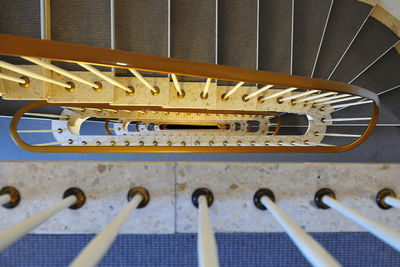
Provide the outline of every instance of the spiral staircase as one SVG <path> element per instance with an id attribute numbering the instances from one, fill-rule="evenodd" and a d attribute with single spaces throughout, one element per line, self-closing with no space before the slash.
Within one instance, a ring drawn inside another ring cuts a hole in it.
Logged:
<path id="1" fill-rule="evenodd" d="M 9 132 L 3 129 L 1 136 L 10 135 L 17 146 L 27 151 L 41 153 L 62 153 L 59 159 L 71 159 L 71 155 L 92 153 L 101 161 L 106 153 L 151 153 L 144 159 L 165 159 L 190 160 L 193 155 L 205 155 L 208 160 L 281 161 L 399 162 L 400 106 L 400 20 L 373 1 L 339 0 L 283 0 L 127 1 L 123 0 L 91 1 L 13 1 L 5 0 L 0 5 L 0 114 L 10 122 Z M 260 209 L 274 210 L 275 197 L 266 190 L 256 206 Z M 330 190 L 326 202 L 315 200 L 319 208 L 334 207 L 342 209 Z M 132 194 L 126 208 L 137 209 L 144 198 Z M 80 198 L 68 195 L 62 200 L 64 210 Z M 20 150 L 16 154 L 3 157 L 29 157 Z M 159 182 L 136 179 L 150 187 Z M 177 186 L 179 172 L 174 169 L 175 180 L 168 181 Z M 210 174 L 199 180 L 209 184 Z M 202 212 L 211 204 L 203 200 Z M 73 168 L 67 164 L 63 168 L 71 173 Z M 229 189 L 236 190 L 237 184 L 229 184 Z M 390 193 L 391 201 L 397 201 L 395 194 Z M 172 190 L 177 198 L 179 187 Z M 386 179 L 388 184 L 395 183 L 392 179 Z M 86 257 L 91 258 L 91 253 L 86 252 Z"/>
<path id="2" fill-rule="evenodd" d="M 377 121 L 379 106 L 374 93 L 378 95 L 382 103 L 378 126 L 384 128 L 384 135 L 395 135 L 397 130 L 386 126 L 396 125 L 398 104 L 394 97 L 399 84 L 397 67 L 399 43 L 398 20 L 380 6 L 374 7 L 358 1 L 309 1 L 300 5 L 290 1 L 219 1 L 217 5 L 212 1 L 199 3 L 191 2 L 132 3 L 128 1 L 116 1 L 112 9 L 108 1 L 94 4 L 70 3 L 66 13 L 62 2 L 48 2 L 40 24 L 39 3 L 27 11 L 17 4 L 5 4 L 2 32 L 58 41 L 116 49 L 108 58 L 96 58 L 101 54 L 108 55 L 106 50 L 68 45 L 4 36 L 3 54 L 9 54 L 2 62 L 3 81 L 2 94 L 4 101 L 1 112 L 8 116 L 24 104 L 23 100 L 40 100 L 45 102 L 35 106 L 35 113 L 25 109 L 25 116 L 48 118 L 45 113 L 54 113 L 51 129 L 27 129 L 16 123 L 24 113 L 19 114 L 12 124 L 11 135 L 20 146 L 30 151 L 53 152 L 255 152 L 327 152 L 348 150 L 361 144 L 371 133 Z M 86 122 L 103 122 L 105 128 L 91 135 L 80 134 L 81 126 Z M 165 64 L 166 59 L 120 52 L 120 50 L 172 58 Z M 371 155 L 386 149 L 365 147 Z M 53 49 L 60 49 L 58 56 L 47 52 Z M 14 17 L 12 27 L 7 26 L 10 16 Z M 384 138 L 384 144 L 391 143 L 394 138 Z M 362 87 L 371 91 L 358 94 Z M 74 20 L 69 20 L 67 14 L 74 14 Z M 393 150 L 388 152 L 383 158 L 392 156 Z M 54 60 L 40 61 L 45 58 Z M 35 139 L 45 140 L 39 143 Z"/>

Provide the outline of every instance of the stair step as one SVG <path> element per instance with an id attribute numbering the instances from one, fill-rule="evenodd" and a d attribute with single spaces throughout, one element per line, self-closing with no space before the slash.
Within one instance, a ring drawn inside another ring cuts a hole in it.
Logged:
<path id="1" fill-rule="evenodd" d="M 355 80 L 352 84 L 358 85 L 364 88 L 367 88 L 371 91 L 377 94 L 400 84 L 400 77 L 399 73 L 400 67 L 400 54 L 393 48 L 373 65 Z"/>
<path id="2" fill-rule="evenodd" d="M 260 1 L 260 5 L 259 10 L 260 14 L 259 31 L 259 70 L 262 70 L 289 74 L 291 67 L 291 44 L 292 10 L 292 0 L 271 0 L 269 1 Z"/>
<path id="3" fill-rule="evenodd" d="M 210 63 L 216 63 L 216 0 L 198 0 L 194 1 L 178 0 L 171 0 L 171 12 L 170 16 L 171 24 L 170 57 Z M 179 80 L 190 81 L 204 81 L 204 79 L 185 77 L 179 77 Z"/>
<path id="4" fill-rule="evenodd" d="M 72 0 L 67 3 L 62 0 L 51 0 L 51 36 L 52 40 L 57 41 L 109 48 L 111 47 L 111 43 L 110 24 L 111 20 L 110 15 L 110 5 L 109 1 Z M 82 70 L 75 63 L 74 65 L 63 63 L 57 63 L 57 66 L 70 70 Z M 102 67 L 98 69 L 105 71 L 110 69 Z"/>
<path id="5" fill-rule="evenodd" d="M 400 67 L 400 55 L 394 47 L 385 55 L 353 82 L 353 84 L 366 88 L 378 94 L 396 86 L 400 86 L 400 77 L 399 73 Z M 379 118 L 379 123 L 388 123 L 400 121 L 399 105 L 400 101 L 398 101 L 400 94 L 400 88 L 384 94 L 378 97 L 380 98 L 381 110 Z M 360 108 L 360 112 L 365 113 L 370 112 L 364 107 Z"/>
<path id="6" fill-rule="evenodd" d="M 296 75 L 306 76 L 310 77 L 316 60 L 320 43 L 323 36 L 325 26 L 331 5 L 332 0 L 304 0 L 300 3 L 295 1 L 294 10 L 294 18 L 293 63 L 293 74 Z"/>
<path id="7" fill-rule="evenodd" d="M 363 23 L 372 9 L 370 5 L 357 1 L 339 0 L 335 0 L 331 12 L 329 20 L 316 67 L 314 77 L 319 78 L 326 79 L 334 68 L 341 57 Z"/>
<path id="8" fill-rule="evenodd" d="M 133 52 L 168 57 L 168 0 L 135 1 L 119 0 L 115 2 L 115 49 L 123 50 Z M 129 70 L 117 69 L 115 74 L 120 75 L 131 76 Z M 147 76 L 166 76 L 163 74 L 148 72 L 142 72 L 142 75 Z"/>
<path id="9" fill-rule="evenodd" d="M 21 0 L 22 1 L 5 0 L 1 0 L 0 17 L 0 33 L 5 34 L 15 35 L 34 38 L 40 38 L 41 34 L 40 23 L 40 5 L 39 1 Z M 25 64 L 24 60 L 17 57 L 11 57 L 0 55 L 0 60 L 3 60 L 13 64 Z"/>
<path id="10" fill-rule="evenodd" d="M 256 69 L 257 53 L 257 4 L 257 0 L 249 0 L 245 1 L 237 0 L 218 0 L 218 64 L 227 65 L 252 69 Z"/>
<path id="11" fill-rule="evenodd" d="M 21 0 L 17 1 L 11 0 L 1 0 L 0 17 L 0 33 L 7 34 L 36 38 L 40 38 L 41 34 L 40 23 L 40 1 Z"/>
<path id="12" fill-rule="evenodd" d="M 394 34 L 391 30 L 371 16 L 367 21 L 343 59 L 331 78 L 333 80 L 345 82 L 350 82 L 360 73 L 398 41 L 399 37 Z"/>

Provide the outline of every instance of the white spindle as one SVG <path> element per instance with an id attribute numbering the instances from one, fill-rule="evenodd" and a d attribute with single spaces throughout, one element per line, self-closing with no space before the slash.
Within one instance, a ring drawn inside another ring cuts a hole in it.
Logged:
<path id="1" fill-rule="evenodd" d="M 317 95 L 311 96 L 298 100 L 294 101 L 297 103 L 306 102 L 306 101 L 315 102 L 311 100 L 315 100 L 326 96 L 332 95 L 337 93 L 333 92 L 328 92 L 326 93 L 325 93 Z"/>
<path id="2" fill-rule="evenodd" d="M 322 197 L 322 202 L 326 205 L 340 213 L 344 216 L 351 220 L 388 244 L 400 252 L 400 233 L 393 229 L 372 219 L 365 216 L 359 212 L 353 209 L 347 207 L 329 196 L 326 195 Z"/>
<path id="3" fill-rule="evenodd" d="M 62 132 L 62 129 L 57 129 L 59 130 L 19 130 L 16 132 L 21 133 L 52 133 L 56 132 L 58 133 Z"/>
<path id="4" fill-rule="evenodd" d="M 8 194 L 3 194 L 5 195 L 1 195 L 0 198 L 0 206 L 5 204 L 11 201 L 11 196 Z"/>
<path id="5" fill-rule="evenodd" d="M 54 145 L 67 144 L 71 142 L 67 140 L 68 141 L 63 141 L 51 142 L 45 143 L 35 144 L 32 146 L 49 146 Z"/>
<path id="6" fill-rule="evenodd" d="M 259 89 L 245 97 L 246 101 L 247 100 L 260 94 L 264 92 L 274 86 L 272 85 L 267 85 L 265 86 L 260 89 Z"/>
<path id="7" fill-rule="evenodd" d="M 204 89 L 203 90 L 202 95 L 205 97 L 208 93 L 209 88 L 211 83 L 211 78 L 207 78 Z"/>
<path id="8" fill-rule="evenodd" d="M 41 117 L 56 118 L 64 120 L 69 118 L 68 116 L 52 114 L 38 113 L 24 113 L 24 115 L 32 116 Z"/>
<path id="9" fill-rule="evenodd" d="M 306 259 L 314 266 L 341 266 L 323 247 L 310 236 L 306 233 L 288 217 L 285 213 L 281 211 L 275 203 L 267 196 L 263 196 L 261 199 L 261 203 L 264 205 L 277 221 L 281 227 L 285 230 L 288 235 L 298 248 Z"/>
<path id="10" fill-rule="evenodd" d="M 297 89 L 296 87 L 292 87 L 288 88 L 279 92 L 274 93 L 270 95 L 265 96 L 262 100 L 263 101 L 273 98 L 280 96 L 289 92 L 293 91 Z"/>
<path id="11" fill-rule="evenodd" d="M 3 79 L 7 80 L 21 84 L 24 84 L 25 82 L 25 80 L 7 75 L 0 72 L 0 79 Z"/>
<path id="12" fill-rule="evenodd" d="M 344 104 L 331 106 L 331 108 L 335 109 L 336 108 L 342 108 L 352 106 L 366 104 L 373 103 L 372 99 L 371 100 L 359 102 Z"/>
<path id="13" fill-rule="evenodd" d="M 148 88 L 155 93 L 157 93 L 157 89 L 155 89 L 155 87 L 150 84 L 139 72 L 133 69 L 129 69 L 130 72 L 135 75 L 135 77 L 139 80 Z"/>
<path id="14" fill-rule="evenodd" d="M 323 119 L 324 122 L 333 122 L 337 121 L 335 122 L 348 121 L 356 121 L 369 120 L 372 118 L 368 117 L 364 117 L 362 118 L 341 118 L 327 119 Z"/>
<path id="15" fill-rule="evenodd" d="M 142 195 L 136 194 L 129 202 L 129 204 L 116 216 L 112 222 L 108 224 L 106 228 L 93 239 L 70 265 L 70 266 L 75 267 L 82 266 L 80 267 L 96 266 L 104 256 L 108 250 L 117 236 L 119 232 L 125 223 L 136 209 L 140 203 L 143 199 Z"/>
<path id="16" fill-rule="evenodd" d="M 319 92 L 319 90 L 311 90 L 309 91 L 297 94 L 281 99 L 281 101 L 285 101 L 294 99 L 302 97 L 313 94 L 314 93 Z"/>
<path id="17" fill-rule="evenodd" d="M 317 105 L 324 105 L 337 103 L 342 102 L 353 100 L 361 98 L 360 96 L 351 96 L 353 97 L 349 97 L 333 100 L 329 101 L 320 103 Z"/>
<path id="18" fill-rule="evenodd" d="M 96 75 L 102 79 L 113 85 L 118 87 L 128 92 L 131 92 L 131 89 L 130 89 L 126 86 L 123 85 L 117 81 L 110 77 L 104 74 L 100 71 L 92 66 L 84 63 L 80 63 L 78 62 L 77 64 L 89 71 Z"/>
<path id="19" fill-rule="evenodd" d="M 307 141 L 303 142 L 307 145 L 315 146 L 319 146 L 328 147 L 333 146 L 335 145 L 320 143 L 315 143 Z"/>
<path id="20" fill-rule="evenodd" d="M 65 108 L 72 110 L 83 111 L 81 112 L 85 111 L 85 108 L 75 107 L 62 107 Z"/>
<path id="21" fill-rule="evenodd" d="M 238 83 L 225 94 L 223 95 L 223 99 L 225 99 L 225 100 L 240 88 L 244 83 L 245 82 L 240 82 Z"/>
<path id="22" fill-rule="evenodd" d="M 25 235 L 30 231 L 59 212 L 67 208 L 73 204 L 77 201 L 77 197 L 75 195 L 71 195 L 64 199 L 55 205 L 34 215 L 15 225 L 7 229 L 0 233 L 0 251 L 3 250 L 18 240 Z"/>
<path id="23" fill-rule="evenodd" d="M 172 79 L 175 87 L 179 95 L 182 95 L 182 91 L 178 80 L 175 74 L 171 74 Z"/>
<path id="24" fill-rule="evenodd" d="M 30 77 L 47 82 L 61 86 L 66 88 L 70 88 L 72 87 L 70 84 L 62 82 L 57 81 L 53 79 L 35 73 L 16 66 L 6 62 L 0 60 L 0 67 L 2 67 L 21 74 Z"/>
<path id="25" fill-rule="evenodd" d="M 331 100 L 347 97 L 352 95 L 348 94 L 342 94 L 340 95 L 336 95 L 331 97 L 327 97 L 313 101 L 315 103 L 326 102 Z"/>
<path id="26" fill-rule="evenodd" d="M 199 214 L 199 221 L 198 244 L 198 249 L 199 267 L 218 267 L 219 265 L 218 258 L 217 247 L 208 211 L 208 206 L 206 197 L 203 195 L 198 198 Z"/>
<path id="27" fill-rule="evenodd" d="M 316 133 L 317 136 L 323 136 L 338 137 L 355 137 L 357 138 L 361 136 L 361 135 L 352 134 L 348 134 L 332 133 L 323 133 L 325 134 L 320 133 Z"/>
<path id="28" fill-rule="evenodd" d="M 70 72 L 52 64 L 40 60 L 36 58 L 26 57 L 21 57 L 36 64 L 53 71 L 71 79 L 82 83 L 92 87 L 94 88 L 98 88 L 100 87 L 96 84 L 92 82 L 86 80 Z"/>
<path id="29" fill-rule="evenodd" d="M 389 196 L 388 196 L 384 198 L 384 202 L 389 205 L 397 208 L 400 209 L 400 200 L 396 198 Z"/>

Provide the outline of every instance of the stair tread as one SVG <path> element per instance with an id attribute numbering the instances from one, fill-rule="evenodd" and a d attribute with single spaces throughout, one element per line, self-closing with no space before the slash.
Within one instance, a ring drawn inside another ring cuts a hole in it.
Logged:
<path id="1" fill-rule="evenodd" d="M 373 65 L 355 80 L 353 84 L 366 88 L 371 91 L 375 93 L 379 93 L 398 85 L 400 85 L 400 72 L 399 74 L 400 66 L 400 54 L 393 48 Z"/>
<path id="2" fill-rule="evenodd" d="M 168 0 L 158 1 L 159 0 L 144 1 L 138 1 L 120 0 L 115 2 L 115 49 L 126 50 L 126 51 L 168 57 Z M 118 69 L 115 74 L 122 76 L 131 76 L 130 72 L 127 70 Z M 147 72 L 141 72 L 145 76 L 164 76 L 166 75 Z"/>
<path id="3" fill-rule="evenodd" d="M 400 85 L 400 77 L 399 73 L 400 67 L 400 54 L 393 48 L 385 55 L 353 82 L 353 84 L 360 86 L 378 94 L 384 91 Z M 400 108 L 398 100 L 400 96 L 400 89 L 392 91 L 379 96 L 380 100 L 381 108 L 379 119 L 380 123 L 400 122 L 400 114 L 399 112 Z"/>
<path id="4" fill-rule="evenodd" d="M 165 0 L 161 1 L 156 0 L 146 1 L 130 1 L 126 0 L 122 1 L 115 1 L 115 48 L 132 52 L 168 57 L 168 1 Z"/>
<path id="5" fill-rule="evenodd" d="M 171 21 L 171 49 L 170 53 L 171 57 L 210 63 L 215 63 L 216 49 L 216 2 L 212 0 L 195 1 L 175 0 L 171 0 L 171 13 L 170 17 Z"/>
<path id="6" fill-rule="evenodd" d="M 110 31 L 110 5 L 109 1 L 70 0 L 67 5 L 64 0 L 51 0 L 51 32 L 52 40 L 101 47 L 110 48 L 111 44 Z"/>
<path id="7" fill-rule="evenodd" d="M 259 70 L 271 71 L 283 73 L 290 73 L 291 63 L 291 30 L 292 20 L 291 18 L 292 0 L 271 0 L 269 1 L 260 1 L 260 12 L 259 41 Z"/>
<path id="8" fill-rule="evenodd" d="M 351 41 L 370 12 L 372 8 L 371 6 L 358 1 L 339 0 L 335 0 L 331 12 L 329 20 L 317 63 L 314 75 L 313 77 L 326 79 L 334 68 Z"/>
<path id="9" fill-rule="evenodd" d="M 257 45 L 257 0 L 248 0 L 244 1 L 238 0 L 218 0 L 218 64 L 234 66 L 252 69 L 256 69 Z"/>
<path id="10" fill-rule="evenodd" d="M 110 17 L 110 2 L 104 0 L 95 2 L 87 0 L 82 1 L 78 0 L 74 0 L 68 1 L 68 5 L 64 0 L 51 0 L 51 36 L 52 40 L 57 41 L 73 43 L 91 46 L 97 46 L 107 48 L 111 48 Z M 84 69 L 75 64 L 63 62 L 56 62 L 55 65 L 71 71 L 79 71 Z M 102 70 L 108 70 L 108 68 L 100 67 L 98 68 Z"/>
<path id="11" fill-rule="evenodd" d="M 395 35 L 392 31 L 383 24 L 371 17 L 367 21 L 355 40 L 331 78 L 333 80 L 345 82 L 349 82 L 359 74 L 375 60 L 391 47 L 399 40 L 399 37 Z"/>
<path id="12" fill-rule="evenodd" d="M 2 0 L 0 4 L 0 33 L 5 34 L 15 35 L 34 38 L 41 38 L 40 19 L 40 5 L 39 1 L 31 2 L 33 1 L 27 0 L 16 1 L 10 0 Z M 13 64 L 25 64 L 24 60 L 15 57 L 1 56 L 0 55 L 0 59 L 9 62 Z"/>
<path id="13" fill-rule="evenodd" d="M 20 36 L 36 38 L 40 38 L 41 33 L 40 24 L 40 5 L 39 1 L 31 2 L 33 1 L 27 0 L 14 1 L 12 0 L 2 0 L 0 4 L 0 32 L 4 34 L 18 35 Z"/>
<path id="14" fill-rule="evenodd" d="M 318 51 L 319 45 L 321 40 L 331 4 L 331 0 L 303 0 L 301 3 L 295 2 L 294 18 L 293 63 L 293 75 L 311 76 L 314 64 Z"/>

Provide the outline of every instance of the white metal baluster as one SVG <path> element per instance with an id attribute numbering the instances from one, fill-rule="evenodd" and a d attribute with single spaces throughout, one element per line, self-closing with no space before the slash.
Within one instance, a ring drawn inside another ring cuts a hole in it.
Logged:
<path id="1" fill-rule="evenodd" d="M 69 116 L 65 115 L 67 116 L 61 115 L 52 114 L 38 113 L 24 113 L 24 115 L 40 117 L 57 118 L 61 120 L 65 120 L 69 118 Z"/>
<path id="2" fill-rule="evenodd" d="M 126 86 L 123 85 L 117 81 L 110 77 L 104 74 L 100 71 L 92 66 L 84 63 L 77 62 L 77 64 L 89 71 L 96 75 L 102 79 L 128 92 L 131 92 L 132 90 Z"/>
<path id="3" fill-rule="evenodd" d="M 315 102 L 311 100 L 316 100 L 316 99 L 331 95 L 336 94 L 335 92 L 328 92 L 326 93 L 325 93 L 313 96 L 308 97 L 298 100 L 295 101 L 295 103 L 299 103 L 307 101 L 313 102 Z"/>
<path id="4" fill-rule="evenodd" d="M 16 132 L 21 133 L 53 133 L 55 132 L 60 133 L 64 130 L 63 129 L 59 129 L 57 130 L 19 130 Z"/>
<path id="5" fill-rule="evenodd" d="M 361 118 L 341 118 L 327 119 L 323 119 L 323 122 L 333 122 L 337 121 L 335 122 L 348 121 L 358 121 L 367 120 L 371 120 L 371 118 L 369 117 L 365 117 Z"/>
<path id="6" fill-rule="evenodd" d="M 4 79 L 7 80 L 21 84 L 23 84 L 27 81 L 23 80 L 25 79 L 13 77 L 2 73 L 0 71 L 0 79 Z"/>
<path id="7" fill-rule="evenodd" d="M 11 227 L 5 230 L 0 233 L 0 251 L 3 250 L 21 238 L 25 235 L 30 231 L 38 226 L 59 212 L 74 205 L 76 206 L 73 208 L 79 208 L 84 204 L 85 198 L 83 192 L 76 188 L 71 188 L 64 193 L 64 199 L 53 206 L 42 211 L 34 215 Z M 65 195 L 68 191 L 72 193 L 67 196 Z"/>
<path id="8" fill-rule="evenodd" d="M 316 143 L 310 142 L 306 140 L 306 141 L 303 142 L 307 145 L 316 146 L 324 146 L 326 147 L 333 146 L 335 145 L 320 143 Z"/>
<path id="9" fill-rule="evenodd" d="M 175 74 L 171 74 L 172 79 L 175 87 L 179 95 L 183 95 L 179 82 Z"/>
<path id="10" fill-rule="evenodd" d="M 9 202 L 10 202 L 11 198 L 12 197 L 8 194 L 3 194 L 5 195 L 1 195 L 0 198 L 0 206 L 5 204 Z"/>
<path id="11" fill-rule="evenodd" d="M 317 136 L 322 136 L 339 137 L 355 137 L 357 138 L 361 136 L 361 135 L 352 134 L 348 134 L 332 133 L 326 133 L 322 134 L 317 132 L 314 134 Z"/>
<path id="12" fill-rule="evenodd" d="M 240 82 L 238 83 L 231 89 L 225 94 L 223 95 L 223 99 L 227 100 L 229 96 L 230 96 L 240 88 L 244 83 L 245 82 Z"/>
<path id="13" fill-rule="evenodd" d="M 218 257 L 217 246 L 210 219 L 208 211 L 208 207 L 212 205 L 213 199 L 213 194 L 209 189 L 205 188 L 200 188 L 193 192 L 192 197 L 192 202 L 199 210 L 198 233 L 198 259 L 200 267 L 218 267 L 219 265 Z"/>
<path id="14" fill-rule="evenodd" d="M 0 60 L 0 67 L 19 73 L 26 76 L 40 80 L 54 84 L 67 88 L 71 88 L 73 86 L 67 83 L 61 82 L 60 82 L 50 78 L 46 77 L 24 69 L 11 64 Z"/>
<path id="15" fill-rule="evenodd" d="M 397 208 L 400 209 L 400 200 L 396 198 L 389 196 L 388 196 L 384 198 L 384 201 L 386 204 Z"/>
<path id="16" fill-rule="evenodd" d="M 280 96 L 289 92 L 293 91 L 297 89 L 296 87 L 291 87 L 286 89 L 281 91 L 282 92 L 277 92 L 270 95 L 268 95 L 261 99 L 261 101 L 263 101 L 273 98 Z"/>
<path id="17" fill-rule="evenodd" d="M 43 143 L 37 144 L 33 144 L 33 146 L 50 146 L 54 145 L 67 144 L 71 144 L 74 142 L 70 140 L 65 140 L 67 141 L 59 141 L 53 142 Z"/>
<path id="18" fill-rule="evenodd" d="M 317 105 L 324 105 L 337 103 L 342 102 L 353 100 L 361 98 L 360 96 L 351 96 L 353 97 L 349 97 L 333 100 L 329 101 L 320 103 Z"/>
<path id="19" fill-rule="evenodd" d="M 258 95 L 264 92 L 274 86 L 272 85 L 267 85 L 265 86 L 260 89 L 259 89 L 256 91 L 244 97 L 245 100 L 249 100 L 249 99 Z"/>
<path id="20" fill-rule="evenodd" d="M 394 248 L 400 252 L 400 233 L 393 229 L 387 226 L 372 219 L 367 217 L 356 210 L 347 207 L 334 199 L 333 191 L 331 194 L 320 194 L 318 197 L 322 203 L 322 204 L 335 210 L 355 223 L 362 227 Z M 318 193 L 317 191 L 316 198 L 317 198 Z M 322 188 L 319 192 L 323 190 Z"/>
<path id="21" fill-rule="evenodd" d="M 379 207 L 386 210 L 392 207 L 396 207 L 396 208 L 400 209 L 400 201 L 396 196 L 395 192 L 391 189 L 390 188 L 386 188 L 379 191 L 376 197 L 376 201 Z"/>
<path id="22" fill-rule="evenodd" d="M 40 60 L 36 58 L 26 57 L 21 57 L 31 62 L 36 64 L 53 71 L 71 79 L 82 83 L 97 89 L 98 88 L 100 86 L 92 82 L 86 80 L 70 72 L 52 64 Z"/>
<path id="23" fill-rule="evenodd" d="M 159 92 L 158 91 L 155 87 L 150 84 L 139 72 L 133 69 L 129 69 L 130 72 L 135 75 L 135 77 L 139 80 L 148 88 L 155 93 Z"/>
<path id="24" fill-rule="evenodd" d="M 352 106 L 359 105 L 373 103 L 372 99 L 371 100 L 359 102 L 344 104 L 331 106 L 330 108 L 334 108 L 332 109 L 339 108 Z"/>
<path id="25" fill-rule="evenodd" d="M 202 96 L 205 97 L 208 95 L 208 91 L 211 83 L 211 78 L 207 78 L 205 86 L 202 92 Z"/>
<path id="26" fill-rule="evenodd" d="M 301 252 L 306 259 L 314 266 L 340 266 L 340 264 L 317 242 L 310 236 L 306 233 L 297 225 L 282 211 L 279 208 L 273 201 L 274 197 L 272 192 L 267 189 L 261 189 L 256 192 L 255 198 L 255 202 L 259 200 L 262 204 L 271 214 L 279 224 L 285 231 Z M 255 205 L 260 208 L 259 203 Z M 267 195 L 267 192 L 272 195 L 270 196 Z M 269 198 L 272 197 L 273 199 Z"/>
<path id="27" fill-rule="evenodd" d="M 217 247 L 211 223 L 209 216 L 208 209 L 207 200 L 205 196 L 199 196 L 199 230 L 198 243 L 199 251 L 198 249 L 199 259 L 199 263 L 200 267 L 215 267 L 219 266 L 218 259 L 217 251 Z"/>
<path id="28" fill-rule="evenodd" d="M 337 95 L 330 97 L 328 97 L 320 99 L 313 101 L 315 103 L 326 102 L 331 100 L 347 97 L 352 95 L 349 94 L 340 94 L 342 95 Z"/>
<path id="29" fill-rule="evenodd" d="M 128 195 L 130 200 L 127 206 L 115 217 L 111 223 L 109 223 L 105 229 L 95 237 L 75 259 L 69 266 L 76 267 L 82 266 L 80 267 L 96 266 L 104 256 L 113 242 L 117 236 L 119 232 L 125 223 L 136 209 L 140 207 L 144 207 L 147 203 L 149 199 L 148 192 L 143 188 L 133 188 Z"/>
<path id="30" fill-rule="evenodd" d="M 301 97 L 309 95 L 320 91 L 318 90 L 311 90 L 309 91 L 297 94 L 281 99 L 282 103 L 284 101 L 290 100 Z"/>

